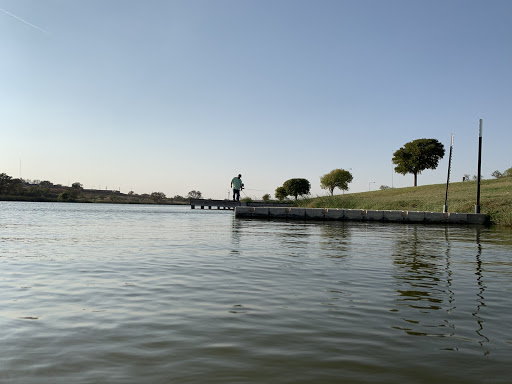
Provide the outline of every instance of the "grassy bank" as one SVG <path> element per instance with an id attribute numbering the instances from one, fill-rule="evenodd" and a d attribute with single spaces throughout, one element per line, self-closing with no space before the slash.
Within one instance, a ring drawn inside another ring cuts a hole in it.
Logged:
<path id="1" fill-rule="evenodd" d="M 446 184 L 440 184 L 416 187 L 400 188 L 359 193 L 354 193 L 332 196 L 325 196 L 303 199 L 298 202 L 298 206 L 317 208 L 336 208 L 359 209 L 392 210 L 427 211 L 441 212 L 445 203 Z M 508 226 L 512 226 L 512 177 L 504 178 L 489 180 L 482 180 L 481 187 L 481 213 L 488 214 L 493 224 Z M 474 213 L 476 201 L 477 185 L 476 181 L 453 183 L 449 185 L 448 212 Z"/>

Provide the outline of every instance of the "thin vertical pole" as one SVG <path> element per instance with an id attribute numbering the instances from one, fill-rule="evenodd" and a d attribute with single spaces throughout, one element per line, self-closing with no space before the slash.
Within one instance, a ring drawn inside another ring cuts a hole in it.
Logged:
<path id="1" fill-rule="evenodd" d="M 483 121 L 484 120 L 480 119 L 479 124 L 479 144 L 478 161 L 478 165 L 477 186 L 477 203 L 475 207 L 475 213 L 480 213 L 480 196 L 481 174 L 481 163 L 482 141 L 482 133 Z"/>
<path id="2" fill-rule="evenodd" d="M 448 192 L 450 177 L 451 168 L 452 152 L 454 139 L 454 135 L 452 132 L 451 139 L 450 149 L 449 156 L 449 160 L 447 177 L 446 192 L 445 199 L 445 203 L 443 209 L 443 213 L 447 213 L 448 211 L 448 204 L 447 206 L 448 198 Z"/>
<path id="3" fill-rule="evenodd" d="M 394 188 L 393 182 L 394 176 L 394 172 L 393 161 L 391 161 L 392 167 L 392 176 L 391 174 L 392 178 L 392 184 L 391 188 Z"/>

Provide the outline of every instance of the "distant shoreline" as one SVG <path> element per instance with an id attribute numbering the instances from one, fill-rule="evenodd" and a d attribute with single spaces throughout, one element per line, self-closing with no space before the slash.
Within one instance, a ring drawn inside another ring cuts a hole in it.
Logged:
<path id="1" fill-rule="evenodd" d="M 0 202 L 37 202 L 60 203 L 76 203 L 99 204 L 118 204 L 141 205 L 189 205 L 189 202 L 168 201 L 156 202 L 150 199 L 146 199 L 146 198 L 138 200 L 133 199 L 129 200 L 122 199 L 114 201 L 106 200 L 94 200 L 83 198 L 64 200 L 58 198 L 46 197 L 16 196 L 10 195 L 0 195 Z"/>

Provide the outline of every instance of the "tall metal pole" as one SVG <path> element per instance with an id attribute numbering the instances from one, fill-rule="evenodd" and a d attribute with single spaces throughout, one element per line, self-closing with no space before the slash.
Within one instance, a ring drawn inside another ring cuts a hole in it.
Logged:
<path id="1" fill-rule="evenodd" d="M 481 163 L 482 141 L 482 131 L 483 121 L 484 120 L 480 119 L 479 124 L 479 146 L 478 161 L 478 165 L 477 186 L 477 203 L 475 207 L 475 213 L 480 213 L 480 196 L 481 174 Z"/>
<path id="2" fill-rule="evenodd" d="M 450 178 L 451 167 L 452 153 L 454 139 L 454 135 L 452 132 L 451 139 L 450 149 L 449 156 L 449 162 L 448 166 L 447 183 L 446 188 L 445 203 L 443 209 L 443 213 L 447 213 L 448 211 L 447 200 L 448 202 L 448 190 Z"/>
<path id="3" fill-rule="evenodd" d="M 394 182 L 393 184 L 394 172 L 393 161 L 391 161 L 392 167 L 392 184 L 391 188 L 394 188 L 394 184 L 393 186 Z"/>

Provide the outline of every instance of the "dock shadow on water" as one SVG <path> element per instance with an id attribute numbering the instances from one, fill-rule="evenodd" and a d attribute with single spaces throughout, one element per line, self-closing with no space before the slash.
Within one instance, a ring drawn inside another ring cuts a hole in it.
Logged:
<path id="1" fill-rule="evenodd" d="M 0 273 L 2 285 L 0 321 L 3 332 L 0 362 L 0 383 L 159 383 L 168 382 L 191 383 L 455 383 L 510 383 L 512 342 L 512 249 L 510 230 L 477 227 L 335 222 L 325 223 L 237 220 L 230 211 L 189 210 L 185 207 L 18 203 L 0 203 Z"/>

